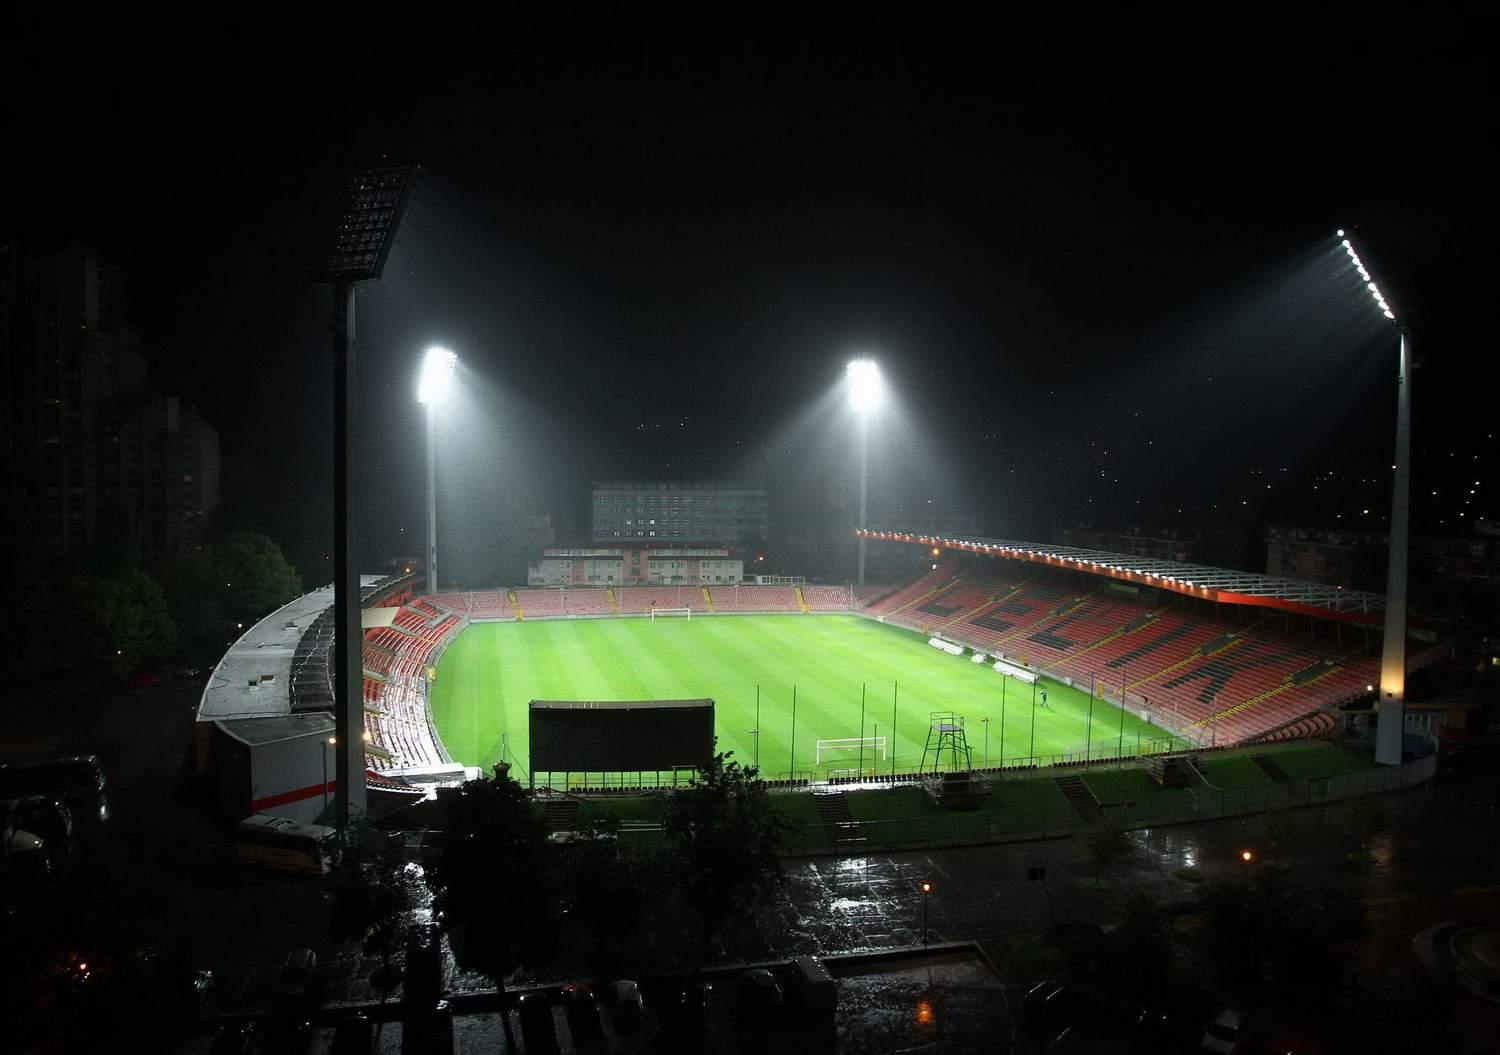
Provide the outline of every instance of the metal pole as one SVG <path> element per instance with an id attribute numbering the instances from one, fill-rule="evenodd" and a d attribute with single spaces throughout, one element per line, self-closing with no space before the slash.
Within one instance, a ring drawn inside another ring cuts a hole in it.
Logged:
<path id="1" fill-rule="evenodd" d="M 987 716 L 981 720 L 984 727 L 984 736 L 983 740 L 984 746 L 984 767 L 988 769 L 988 747 L 989 725 L 990 720 Z"/>
<path id="2" fill-rule="evenodd" d="M 1092 707 L 1094 700 L 1095 683 L 1096 679 L 1094 675 L 1089 675 L 1090 679 L 1090 690 L 1088 706 L 1086 717 L 1085 754 L 1085 760 L 1086 766 L 1090 758 L 1091 736 L 1091 727 Z"/>
<path id="3" fill-rule="evenodd" d="M 760 687 L 757 683 L 756 690 L 756 717 L 754 733 L 754 766 L 759 770 L 759 742 L 761 721 L 760 716 Z"/>
<path id="4" fill-rule="evenodd" d="M 928 944 L 928 907 L 930 900 L 930 891 L 924 891 L 923 898 L 923 944 L 925 948 Z"/>
<path id="5" fill-rule="evenodd" d="M 860 780 L 862 780 L 863 774 L 863 745 L 865 726 L 866 686 L 862 682 L 861 691 L 861 734 L 858 749 L 857 774 Z"/>
<path id="6" fill-rule="evenodd" d="M 1404 727 L 1404 688 L 1406 668 L 1406 622 L 1410 468 L 1411 345 L 1409 332 L 1403 327 L 1400 331 L 1399 344 L 1396 436 L 1395 441 L 1385 618 L 1380 680 L 1380 697 L 1376 736 L 1376 762 L 1385 765 L 1400 765 Z"/>
<path id="7" fill-rule="evenodd" d="M 867 529 L 867 454 L 868 432 L 868 413 L 863 411 L 860 415 L 859 436 L 859 471 L 860 475 L 859 510 L 859 526 L 862 532 Z M 866 539 L 862 533 L 858 540 L 858 585 L 865 586 Z"/>
<path id="8" fill-rule="evenodd" d="M 895 734 L 897 710 L 897 702 L 899 691 L 899 682 L 893 681 L 893 715 L 891 729 L 891 774 L 894 781 L 896 770 L 896 739 Z"/>
<path id="9" fill-rule="evenodd" d="M 335 818 L 340 828 L 366 811 L 362 737 L 356 733 L 363 728 L 362 685 L 362 637 L 355 520 L 356 504 L 352 438 L 357 419 L 356 406 L 355 304 L 353 283 L 343 282 L 334 287 L 335 404 L 334 409 L 334 550 L 335 630 L 333 676 L 335 691 Z"/>
<path id="10" fill-rule="evenodd" d="M 436 542 L 437 528 L 435 486 L 435 405 L 430 399 L 426 404 L 427 481 L 427 585 L 429 594 L 437 592 L 437 580 Z"/>
<path id="11" fill-rule="evenodd" d="M 322 816 L 320 816 L 320 821 L 326 817 L 327 807 L 327 750 L 329 745 L 326 738 L 321 745 L 322 749 L 321 753 L 322 759 Z"/>
<path id="12" fill-rule="evenodd" d="M 1031 722 L 1030 741 L 1028 754 L 1034 765 L 1035 761 L 1034 740 L 1037 683 L 1034 679 L 1032 686 Z"/>
<path id="13" fill-rule="evenodd" d="M 1120 700 L 1120 712 L 1119 739 L 1117 750 L 1117 757 L 1123 758 L 1123 739 L 1125 719 L 1125 694 L 1124 681 L 1122 676 L 1122 690 Z"/>
<path id="14" fill-rule="evenodd" d="M 795 781 L 795 729 L 797 688 L 794 683 L 792 701 L 789 773 L 789 778 Z"/>
<path id="15" fill-rule="evenodd" d="M 1005 763 L 1004 741 L 1005 735 L 1005 714 L 1006 686 L 1009 679 L 1008 675 L 1002 675 L 1002 706 L 1001 721 L 1000 744 L 1000 765 L 1003 770 Z"/>

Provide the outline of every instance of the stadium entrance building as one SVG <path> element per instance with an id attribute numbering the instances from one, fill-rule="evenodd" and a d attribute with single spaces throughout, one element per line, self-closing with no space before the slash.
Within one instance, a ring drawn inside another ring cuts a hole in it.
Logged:
<path id="1" fill-rule="evenodd" d="M 544 550 L 540 561 L 529 566 L 528 586 L 592 585 L 597 586 L 642 585 L 723 585 L 739 583 L 743 577 L 743 562 L 724 547 L 689 548 L 675 547 L 624 546 L 607 548 L 549 548 Z"/>

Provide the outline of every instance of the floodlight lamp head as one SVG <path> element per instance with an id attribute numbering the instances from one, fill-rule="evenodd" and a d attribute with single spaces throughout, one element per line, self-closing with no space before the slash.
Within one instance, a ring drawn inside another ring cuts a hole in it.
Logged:
<path id="1" fill-rule="evenodd" d="M 878 365 L 872 360 L 860 359 L 849 362 L 846 369 L 850 406 L 858 414 L 867 415 L 877 409 L 881 402 L 883 385 Z"/>
<path id="2" fill-rule="evenodd" d="M 418 389 L 418 402 L 435 405 L 444 401 L 451 386 L 451 378 L 456 365 L 456 354 L 449 350 L 434 345 L 427 350 L 423 363 Z"/>

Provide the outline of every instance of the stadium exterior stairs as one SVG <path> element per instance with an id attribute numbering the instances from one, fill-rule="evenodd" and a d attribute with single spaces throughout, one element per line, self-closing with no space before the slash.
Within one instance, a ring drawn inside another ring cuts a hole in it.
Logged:
<path id="1" fill-rule="evenodd" d="M 707 610 L 710 612 L 714 612 L 714 605 L 708 587 L 704 585 L 701 589 L 702 597 Z"/>
<path id="2" fill-rule="evenodd" d="M 1101 813 L 1098 801 L 1092 792 L 1080 777 L 1071 775 L 1066 777 L 1055 777 L 1054 781 L 1081 819 L 1087 823 L 1091 823 L 1098 819 Z"/>
<path id="3" fill-rule="evenodd" d="M 799 585 L 795 587 L 795 594 L 797 603 L 800 610 L 803 614 L 807 614 L 809 610 L 803 591 L 802 587 Z"/>
<path id="4" fill-rule="evenodd" d="M 815 806 L 830 844 L 836 846 L 865 842 L 866 838 L 863 834 L 859 823 L 853 819 L 845 793 L 841 792 L 817 793 L 814 797 Z"/>
<path id="5" fill-rule="evenodd" d="M 578 800 L 568 797 L 548 799 L 545 808 L 545 818 L 550 832 L 572 831 L 576 829 L 579 810 Z"/>
<path id="6" fill-rule="evenodd" d="M 514 590 L 507 590 L 507 597 L 511 605 L 514 615 L 515 620 L 520 621 L 524 618 L 518 597 Z"/>
<path id="7" fill-rule="evenodd" d="M 1251 762 L 1255 765 L 1272 780 L 1278 783 L 1285 783 L 1291 779 L 1289 774 L 1285 772 L 1274 759 L 1265 754 L 1253 754 L 1249 756 Z"/>

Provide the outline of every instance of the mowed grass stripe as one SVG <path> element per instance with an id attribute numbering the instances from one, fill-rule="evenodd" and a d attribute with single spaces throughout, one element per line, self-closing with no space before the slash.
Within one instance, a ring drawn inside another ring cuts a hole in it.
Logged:
<path id="1" fill-rule="evenodd" d="M 717 616 L 686 620 L 613 619 L 472 624 L 447 652 L 431 698 L 435 721 L 454 760 L 473 765 L 492 765 L 504 731 L 512 752 L 526 764 L 526 706 L 530 699 L 631 699 L 714 698 L 719 746 L 748 762 L 754 755 L 755 688 L 762 686 L 760 757 L 767 776 L 785 773 L 791 764 L 791 688 L 797 685 L 796 769 L 812 770 L 815 740 L 859 736 L 861 682 L 867 686 L 866 735 L 886 735 L 898 770 L 915 769 L 927 737 L 930 711 L 952 711 L 965 716 L 976 765 L 983 760 L 983 716 L 992 717 L 989 762 L 999 763 L 1000 689 L 1007 687 L 1005 757 L 1020 758 L 1030 745 L 1031 688 L 998 677 L 989 668 L 934 651 L 920 635 L 851 616 Z M 1050 709 L 1037 708 L 1036 751 L 1051 754 L 1082 746 L 1088 694 L 1049 682 Z M 1120 724 L 1117 709 L 1095 702 L 1094 742 L 1113 745 Z M 1138 727 L 1157 737 L 1166 734 L 1130 715 L 1125 719 L 1128 742 Z M 891 736 L 891 693 L 899 681 L 899 726 Z"/>

